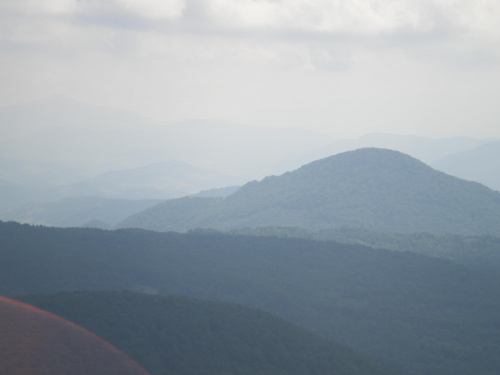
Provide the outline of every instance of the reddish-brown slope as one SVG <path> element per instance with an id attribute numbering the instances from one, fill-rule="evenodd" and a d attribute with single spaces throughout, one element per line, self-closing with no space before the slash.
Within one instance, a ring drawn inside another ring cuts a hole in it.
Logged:
<path id="1" fill-rule="evenodd" d="M 147 375 L 146 371 L 124 354 L 102 339 L 78 326 L 61 318 L 28 305 L 0 297 L 0 374 L 5 375 L 88 375 Z"/>

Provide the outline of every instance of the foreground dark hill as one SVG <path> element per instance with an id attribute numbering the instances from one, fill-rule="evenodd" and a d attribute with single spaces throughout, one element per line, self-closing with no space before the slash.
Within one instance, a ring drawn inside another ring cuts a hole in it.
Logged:
<path id="1" fill-rule="evenodd" d="M 300 227 L 313 230 L 345 226 L 359 227 L 389 232 L 421 232 L 475 234 L 500 234 L 500 194 L 479 184 L 458 179 L 434 170 L 418 160 L 399 152 L 382 149 L 362 149 L 340 154 L 310 163 L 292 172 L 266 178 L 259 182 L 250 182 L 226 199 L 198 199 L 186 198 L 164 202 L 132 216 L 121 223 L 120 227 L 134 227 L 162 231 L 176 230 L 181 231 L 199 227 L 207 227 L 219 229 L 231 229 L 247 227 L 276 226 Z"/>
<path id="2" fill-rule="evenodd" d="M 378 364 L 406 374 L 445 375 L 497 375 L 500 367 L 500 328 L 497 323 L 500 306 L 500 280 L 496 276 L 466 268 L 448 261 L 407 253 L 378 250 L 366 247 L 308 240 L 200 234 L 161 233 L 138 230 L 105 231 L 93 229 L 66 229 L 35 227 L 13 223 L 0 223 L 0 294 L 12 296 L 24 294 L 82 290 L 138 290 L 237 303 L 269 312 L 334 341 L 348 345 Z"/>
<path id="3" fill-rule="evenodd" d="M 147 375 L 146 371 L 124 354 L 98 337 L 68 321 L 28 305 L 0 297 L 0 374 L 5 375 L 121 375 Z"/>
<path id="4" fill-rule="evenodd" d="M 183 297 L 142 295 L 133 293 L 91 292 L 78 292 L 53 295 L 25 296 L 25 301 L 75 322 L 102 337 L 126 353 L 147 369 L 153 375 L 230 374 L 234 375 L 243 374 L 321 375 L 326 374 L 351 375 L 385 375 L 393 372 L 381 370 L 344 346 L 336 345 L 280 319 L 263 312 L 225 303 L 195 300 Z"/>

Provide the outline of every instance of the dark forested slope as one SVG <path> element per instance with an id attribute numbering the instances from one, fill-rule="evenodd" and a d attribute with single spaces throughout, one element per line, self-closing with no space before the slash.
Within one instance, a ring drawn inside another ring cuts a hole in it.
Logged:
<path id="1" fill-rule="evenodd" d="M 24 301 L 73 321 L 104 338 L 140 363 L 153 375 L 188 375 L 192 374 L 221 375 L 255 374 L 310 375 L 336 374 L 341 375 L 382 375 L 392 373 L 378 368 L 344 346 L 336 345 L 280 319 L 266 313 L 230 304 L 196 300 L 181 297 L 144 295 L 131 293 L 93 292 L 77 292 L 52 295 L 24 296 Z"/>
<path id="2" fill-rule="evenodd" d="M 0 374 L 6 375 L 148 375 L 146 371 L 124 354 L 100 338 L 76 325 L 59 317 L 25 304 L 0 297 Z"/>
<path id="3" fill-rule="evenodd" d="M 135 227 L 161 231 L 190 229 L 198 227 L 209 227 L 219 229 L 267 226 L 292 226 L 315 230 L 343 226 L 351 226 L 391 232 L 421 232 L 475 234 L 500 234 L 500 194 L 479 184 L 459 179 L 434 170 L 418 160 L 399 152 L 382 149 L 361 149 L 340 154 L 310 163 L 292 172 L 266 178 L 259 182 L 250 182 L 226 199 L 213 200 L 185 198 L 165 202 L 132 216 L 121 223 L 120 227 Z"/>
<path id="4" fill-rule="evenodd" d="M 78 290 L 140 290 L 240 303 L 272 313 L 332 340 L 349 345 L 379 364 L 409 374 L 444 375 L 496 374 L 500 365 L 500 329 L 497 324 L 500 307 L 500 281 L 496 276 L 467 269 L 452 262 L 409 253 L 376 250 L 366 247 L 308 240 L 200 234 L 161 233 L 138 230 L 105 231 L 93 229 L 64 229 L 37 227 L 0 222 L 0 294 L 12 295 Z"/>
<path id="5" fill-rule="evenodd" d="M 228 231 L 228 233 L 235 235 L 259 236 L 289 238 L 298 238 L 325 241 L 331 241 L 369 246 L 375 248 L 399 251 L 407 251 L 433 257 L 449 259 L 457 263 L 482 269 L 486 269 L 500 271 L 500 237 L 485 235 L 469 235 L 418 233 L 393 233 L 367 230 L 362 228 L 345 227 L 333 228 L 312 232 L 300 228 L 282 227 L 261 227 L 257 228 L 245 228 Z M 190 232 L 197 233 L 209 232 L 210 230 L 197 229 Z"/>

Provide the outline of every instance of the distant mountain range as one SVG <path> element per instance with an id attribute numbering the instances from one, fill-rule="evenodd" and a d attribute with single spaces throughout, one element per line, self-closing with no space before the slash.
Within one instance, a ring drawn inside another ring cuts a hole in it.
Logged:
<path id="1" fill-rule="evenodd" d="M 136 200 L 171 199 L 225 186 L 234 185 L 235 177 L 228 176 L 174 160 L 130 169 L 111 171 L 93 178 L 84 179 L 77 182 L 67 183 L 63 176 L 69 177 L 53 166 L 34 164 L 30 166 L 19 162 L 15 163 L 2 163 L 0 159 L 0 177 L 3 168 L 5 178 L 0 178 L 0 218 L 33 223 L 45 221 L 40 215 L 37 222 L 29 219 L 31 212 L 37 211 L 37 216 L 55 206 L 62 207 L 69 198 L 107 198 L 115 202 L 109 202 L 110 207 L 118 200 Z M 96 214 L 92 219 L 97 219 L 100 214 Z M 70 204 L 65 210 L 72 209 Z M 52 178 L 53 185 L 48 182 Z M 133 202 L 123 204 L 134 205 Z M 63 226 L 70 226 L 69 222 Z"/>
<path id="2" fill-rule="evenodd" d="M 498 174 L 500 155 L 500 140 L 463 138 L 437 139 L 376 133 L 349 140 L 337 140 L 307 130 L 266 128 L 210 119 L 165 124 L 120 110 L 82 104 L 60 96 L 0 110 L 0 249 L 0 294 L 23 299 L 69 318 L 102 335 L 148 366 L 152 374 L 168 374 L 213 373 L 387 374 L 341 345 L 348 345 L 378 365 L 409 375 L 497 375 L 500 366 L 499 289 L 500 198 Z M 279 319 L 285 319 L 313 333 L 305 332 Z M 0 349 L 0 375 L 6 368 Z M 40 225 L 22 225 L 12 220 Z M 30 326 L 21 322 L 21 332 Z M 316 334 L 339 344 L 330 344 Z M 224 305 L 221 301 L 247 307 Z M 12 327 L 4 324 L 2 333 Z M 186 296 L 197 300 L 165 295 Z"/>
<path id="3" fill-rule="evenodd" d="M 391 150 L 368 148 L 340 154 L 313 162 L 291 172 L 248 183 L 233 194 L 224 199 L 183 198 L 164 202 L 134 215 L 120 223 L 120 227 L 130 227 L 164 231 L 183 231 L 195 228 L 232 229 L 246 227 L 277 226 L 298 227 L 314 230 L 344 226 L 358 227 L 389 232 L 414 232 L 480 234 L 500 234 L 500 194 L 479 184 L 459 179 L 437 171 L 410 156 Z"/>
<path id="4" fill-rule="evenodd" d="M 0 219 L 16 221 L 21 223 L 25 223 L 63 227 L 94 226 L 98 226 L 102 228 L 111 228 L 124 219 L 129 216 L 161 202 L 160 200 L 139 200 L 109 199 L 94 197 L 78 197 L 76 198 L 68 198 L 53 202 L 45 203 L 38 203 L 26 204 L 19 207 L 4 210 L 0 212 Z"/>
<path id="5" fill-rule="evenodd" d="M 159 199 L 117 199 L 85 196 L 62 199 L 44 203 L 23 203 L 22 197 L 16 203 L 16 197 L 3 189 L 0 181 L 0 190 L 4 193 L 3 197 L 15 207 L 7 207 L 0 211 L 0 220 L 13 221 L 24 223 L 62 227 L 94 227 L 104 229 L 111 229 L 129 216 L 142 211 L 163 201 Z M 235 192 L 239 187 L 233 186 L 225 188 L 204 190 L 192 196 L 198 197 L 225 197 Z M 34 190 L 25 190 L 26 195 Z M 23 190 L 14 190 L 19 194 Z"/>
<path id="6" fill-rule="evenodd" d="M 0 109 L 2 136 L 0 140 L 0 211 L 25 205 L 52 202 L 66 198 L 94 196 L 115 199 L 169 199 L 195 194 L 199 191 L 235 185 L 296 169 L 309 162 L 343 152 L 366 147 L 376 147 L 396 150 L 410 155 L 452 175 L 479 182 L 498 191 L 500 184 L 496 177 L 500 143 L 494 139 L 453 138 L 439 139 L 389 134 L 370 134 L 354 139 L 336 140 L 329 136 L 301 129 L 267 128 L 253 126 L 222 120 L 193 120 L 167 124 L 117 109 L 83 104 L 65 97 L 53 97 L 38 101 Z"/>
<path id="7" fill-rule="evenodd" d="M 203 190 L 232 185 L 236 182 L 234 178 L 178 161 L 173 160 L 166 162 L 158 163 L 136 168 L 109 172 L 90 179 L 62 187 L 61 188 L 65 195 L 76 197 L 81 196 L 92 196 L 119 199 L 165 199 L 198 193 Z"/>
<path id="8" fill-rule="evenodd" d="M 53 97 L 36 102 L 0 109 L 0 120 L 2 135 L 0 142 L 0 210 L 27 204 L 52 202 L 69 197 L 95 196 L 116 199 L 165 199 L 194 194 L 204 190 L 242 184 L 253 178 L 261 178 L 277 170 L 286 171 L 282 165 L 300 154 L 327 143 L 324 135 L 298 129 L 261 128 L 222 120 L 196 120 L 165 124 L 120 110 L 83 104 L 64 97 Z"/>
<path id="9" fill-rule="evenodd" d="M 499 168 L 500 143 L 498 138 L 484 139 L 478 139 L 466 137 L 458 137 L 438 139 L 407 135 L 402 135 L 378 133 L 371 133 L 357 138 L 336 140 L 326 146 L 313 151 L 301 160 L 311 161 L 344 152 L 369 147 L 392 149 L 409 155 L 431 166 L 436 169 L 460 178 L 481 183 L 492 189 L 500 191 L 500 182 L 496 172 Z"/>
<path id="10" fill-rule="evenodd" d="M 436 161 L 444 157 L 473 149 L 487 143 L 494 141 L 494 139 L 478 139 L 466 137 L 459 137 L 436 139 L 418 136 L 389 134 L 383 133 L 371 133 L 352 139 L 343 139 L 333 141 L 326 146 L 315 151 L 311 156 L 314 156 L 313 160 L 348 151 L 352 151 L 361 148 L 381 148 L 390 149 L 402 152 L 422 161 L 427 164 L 431 164 Z"/>
<path id="11" fill-rule="evenodd" d="M 183 162 L 173 160 L 130 169 L 111 171 L 92 178 L 85 178 L 76 172 L 71 175 L 58 167 L 44 163 L 40 164 L 30 164 L 0 160 L 0 217 L 4 217 L 2 211 L 9 209 L 24 211 L 26 205 L 33 206 L 49 202 L 53 203 L 67 198 L 88 197 L 94 197 L 125 200 L 170 199 L 198 193 L 204 191 L 234 185 L 237 180 L 233 177 L 194 166 Z M 69 166 L 65 169 L 71 170 Z"/>
<path id="12" fill-rule="evenodd" d="M 223 120 L 193 120 L 166 124 L 117 109 L 87 105 L 64 97 L 54 97 L 35 102 L 0 109 L 0 123 L 2 127 L 2 138 L 0 142 L 0 158 L 27 163 L 47 162 L 55 165 L 70 166 L 76 170 L 84 170 L 90 177 L 109 171 L 127 169 L 143 166 L 166 160 L 178 160 L 223 174 L 238 176 L 241 183 L 250 178 L 262 177 L 280 168 L 279 164 L 287 161 L 298 155 L 326 145 L 328 141 L 323 134 L 305 130 L 257 127 Z"/>
<path id="13" fill-rule="evenodd" d="M 483 144 L 473 149 L 454 154 L 448 155 L 439 159 L 431 164 L 433 167 L 444 172 L 467 180 L 480 182 L 485 185 L 495 190 L 500 191 L 500 141 L 496 141 Z"/>

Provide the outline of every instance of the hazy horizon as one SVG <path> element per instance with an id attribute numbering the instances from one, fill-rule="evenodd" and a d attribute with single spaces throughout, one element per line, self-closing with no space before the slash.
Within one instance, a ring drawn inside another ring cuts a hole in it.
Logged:
<path id="1" fill-rule="evenodd" d="M 104 2 L 91 1 L 49 0 L 42 2 L 21 0 L 14 2 L 0 1 L 2 29 L 0 36 L 0 107 L 34 101 L 60 94 L 87 104 L 123 109 L 166 123 L 195 119 L 218 119 L 256 126 L 298 128 L 318 131 L 339 139 L 356 137 L 371 133 L 388 133 L 439 138 L 461 136 L 480 138 L 500 137 L 500 113 L 498 109 L 500 74 L 500 3 L 486 0 L 472 2 L 435 0 L 377 1 L 277 1 L 179 0 L 163 1 L 115 0 Z"/>

